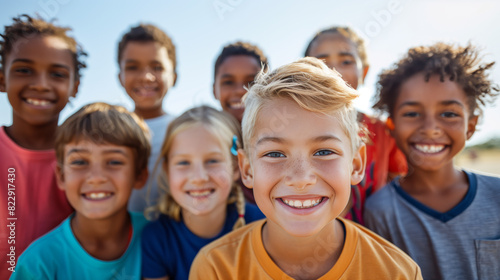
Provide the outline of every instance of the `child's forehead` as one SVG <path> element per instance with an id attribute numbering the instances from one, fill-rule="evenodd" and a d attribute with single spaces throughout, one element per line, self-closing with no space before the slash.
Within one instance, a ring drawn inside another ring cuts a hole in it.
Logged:
<path id="1" fill-rule="evenodd" d="M 60 37 L 49 35 L 34 35 L 36 36 L 22 37 L 16 40 L 12 46 L 12 48 L 7 55 L 7 61 L 12 61 L 18 59 L 28 59 L 34 61 L 43 60 L 47 60 L 51 61 L 56 60 L 66 60 L 73 64 L 72 54 L 70 47 L 66 41 Z"/>
<path id="2" fill-rule="evenodd" d="M 119 152 L 125 154 L 125 155 L 132 154 L 133 149 L 130 147 L 124 145 L 107 142 L 104 141 L 97 136 L 96 135 L 96 139 L 92 139 L 86 137 L 82 137 L 78 139 L 74 139 L 64 145 L 65 155 L 67 156 L 74 152 L 84 152 L 91 153 L 95 152 L 102 153 L 106 153 Z"/>
<path id="3" fill-rule="evenodd" d="M 167 47 L 156 41 L 128 41 L 122 51 L 122 60 L 126 60 L 132 58 L 136 60 L 144 58 L 147 59 L 152 57 L 170 60 L 168 55 L 168 51 Z"/>

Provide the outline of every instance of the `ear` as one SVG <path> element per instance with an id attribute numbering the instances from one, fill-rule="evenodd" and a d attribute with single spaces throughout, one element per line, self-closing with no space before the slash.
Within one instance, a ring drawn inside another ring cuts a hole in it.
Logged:
<path id="1" fill-rule="evenodd" d="M 366 145 L 363 143 L 359 149 L 354 153 L 352 161 L 351 183 L 351 185 L 355 185 L 362 181 L 364 177 L 365 173 L 366 157 Z"/>
<path id="2" fill-rule="evenodd" d="M 79 78 L 78 80 L 74 82 L 74 86 L 73 90 L 71 94 L 71 97 L 76 97 L 76 95 L 78 91 L 80 83 L 80 82 Z"/>
<path id="3" fill-rule="evenodd" d="M 56 167 L 55 172 L 57 184 L 59 189 L 63 191 L 65 191 L 64 184 L 64 179 L 63 168 L 57 164 L 56 163 Z"/>
<path id="4" fill-rule="evenodd" d="M 368 72 L 369 68 L 369 66 L 365 66 L 362 70 L 362 81 L 364 84 L 364 81 Z"/>
<path id="5" fill-rule="evenodd" d="M 144 186 L 147 181 L 149 174 L 149 172 L 147 168 L 144 168 L 138 176 L 136 176 L 133 188 L 136 189 L 140 189 Z"/>
<path id="6" fill-rule="evenodd" d="M 215 85 L 215 81 L 213 84 L 213 94 L 215 99 L 219 100 L 219 98 L 217 94 L 216 95 Z"/>
<path id="7" fill-rule="evenodd" d="M 242 182 L 243 182 L 246 187 L 251 189 L 254 187 L 253 184 L 253 172 L 249 159 L 243 149 L 238 149 L 238 163 L 241 175 Z"/>
<path id="8" fill-rule="evenodd" d="M 6 92 L 5 77 L 4 73 L 0 69 L 0 92 Z"/>
<path id="9" fill-rule="evenodd" d="M 473 116 L 469 118 L 467 125 L 467 134 L 466 132 L 467 140 L 468 140 L 472 137 L 476 129 L 476 127 L 478 120 L 479 116 Z"/>
<path id="10" fill-rule="evenodd" d="M 118 74 L 118 79 L 122 87 L 126 87 L 124 85 L 124 81 L 122 79 L 122 72 L 120 69 L 120 72 Z"/>
<path id="11" fill-rule="evenodd" d="M 172 87 L 175 86 L 176 82 L 178 77 L 176 72 L 174 72 L 173 75 L 173 80 Z"/>

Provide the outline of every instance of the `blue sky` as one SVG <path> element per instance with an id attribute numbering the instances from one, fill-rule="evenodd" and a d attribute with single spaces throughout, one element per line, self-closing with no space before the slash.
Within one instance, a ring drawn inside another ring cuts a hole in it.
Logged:
<path id="1" fill-rule="evenodd" d="M 481 47 L 486 61 L 500 61 L 500 28 L 497 21 L 500 10 L 500 1 L 436 0 L 432 1 L 396 0 L 356 1 L 322 0 L 291 0 L 287 1 L 241 0 L 166 1 L 162 0 L 133 1 L 30 0 L 14 1 L 0 0 L 0 22 L 2 26 L 11 24 L 11 18 L 23 13 L 32 15 L 38 13 L 46 18 L 56 18 L 59 25 L 73 27 L 73 34 L 89 55 L 78 95 L 61 113 L 61 122 L 84 104 L 97 101 L 119 104 L 132 109 L 132 103 L 119 84 L 116 57 L 117 41 L 128 28 L 141 22 L 156 24 L 171 36 L 177 48 L 178 76 L 177 85 L 169 91 L 163 107 L 170 113 L 176 115 L 191 107 L 206 104 L 219 108 L 212 94 L 213 66 L 216 57 L 224 45 L 239 40 L 248 41 L 261 47 L 270 60 L 271 68 L 290 62 L 302 56 L 308 42 L 318 30 L 334 25 L 351 25 L 367 40 L 368 52 L 371 67 L 364 85 L 359 88 L 361 96 L 357 102 L 357 109 L 369 113 L 378 73 L 398 60 L 408 48 L 419 45 L 428 45 L 440 41 L 464 45 L 469 41 Z M 493 105 L 488 106 L 478 131 L 468 144 L 476 144 L 495 136 L 500 138 L 500 98 Z M 11 110 L 5 93 L 0 93 L 0 125 L 11 124 Z M 500 64 L 491 73 L 491 79 L 500 84 Z"/>

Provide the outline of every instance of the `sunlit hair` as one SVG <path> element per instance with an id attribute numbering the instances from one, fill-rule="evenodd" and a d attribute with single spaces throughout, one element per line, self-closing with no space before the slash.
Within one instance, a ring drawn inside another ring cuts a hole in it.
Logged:
<path id="1" fill-rule="evenodd" d="M 133 150 L 135 167 L 135 175 L 138 176 L 142 171 L 146 169 L 151 148 L 150 143 L 149 131 L 145 122 L 134 113 L 129 111 L 123 107 L 106 104 L 106 103 L 99 102 L 86 105 L 71 116 L 59 127 L 56 133 L 55 147 L 57 160 L 59 166 L 64 165 L 64 148 L 69 142 L 90 141 L 97 144 L 110 144 L 129 147 Z"/>
<path id="2" fill-rule="evenodd" d="M 363 142 L 359 135 L 360 129 L 358 124 L 356 111 L 353 105 L 353 100 L 358 96 L 357 91 L 348 86 L 336 71 L 328 68 L 321 60 L 311 57 L 306 57 L 289 64 L 280 67 L 268 73 L 259 73 L 254 84 L 243 98 L 245 110 L 242 122 L 243 141 L 245 151 L 248 155 L 251 141 L 255 134 L 254 128 L 259 117 L 259 112 L 273 100 L 282 98 L 290 99 L 306 110 L 313 112 L 317 112 L 336 117 L 339 121 L 342 129 L 351 141 L 352 151 L 356 151 Z"/>
<path id="3" fill-rule="evenodd" d="M 177 221 L 181 221 L 181 207 L 175 200 L 171 194 L 168 182 L 168 175 L 164 169 L 168 164 L 168 157 L 170 153 L 174 139 L 180 133 L 194 127 L 202 127 L 210 132 L 219 142 L 223 150 L 227 152 L 227 156 L 233 169 L 237 167 L 236 157 L 231 155 L 231 151 L 233 136 L 237 136 L 237 147 L 241 148 L 240 140 L 241 138 L 241 132 L 239 124 L 235 118 L 226 112 L 222 112 L 207 106 L 201 106 L 190 109 L 174 120 L 169 124 L 161 150 L 159 159 L 155 165 L 155 172 L 152 174 L 158 174 L 158 183 L 161 196 L 157 205 L 150 207 L 146 210 L 146 216 L 150 219 L 156 219 L 159 213 L 164 214 Z M 245 212 L 245 200 L 241 187 L 237 182 L 233 182 L 230 193 L 228 197 L 227 204 L 235 203 L 239 217 L 232 229 L 239 228 L 245 224 L 244 216 Z M 156 169 L 160 169 L 158 173 Z"/>
<path id="4" fill-rule="evenodd" d="M 168 56 L 172 63 L 174 72 L 176 75 L 176 68 L 177 64 L 176 55 L 176 49 L 173 43 L 171 38 L 162 30 L 156 26 L 151 24 L 139 24 L 138 26 L 134 26 L 123 35 L 118 45 L 118 55 L 117 59 L 119 66 L 121 61 L 123 52 L 126 46 L 130 42 L 157 42 L 162 46 L 166 48 Z"/>
<path id="5" fill-rule="evenodd" d="M 498 94 L 499 88 L 488 77 L 487 71 L 494 65 L 494 62 L 483 64 L 480 59 L 478 50 L 470 44 L 465 47 L 456 46 L 443 43 L 437 43 L 430 46 L 421 46 L 409 49 L 402 59 L 395 63 L 391 68 L 384 71 L 379 75 L 379 80 L 377 86 L 378 89 L 373 108 L 386 112 L 392 115 L 401 85 L 416 74 L 423 73 L 425 81 L 428 82 L 431 75 L 439 75 L 441 82 L 448 79 L 457 83 L 464 91 L 467 97 L 471 116 L 475 114 L 482 116 L 482 108 L 488 101 L 492 102 Z"/>
<path id="6" fill-rule="evenodd" d="M 269 64 L 268 59 L 260 48 L 255 45 L 245 42 L 237 41 L 237 42 L 229 44 L 224 47 L 219 55 L 216 60 L 214 67 L 214 80 L 217 75 L 220 65 L 228 58 L 232 56 L 243 55 L 249 56 L 255 58 L 258 63 L 267 71 Z"/>
<path id="7" fill-rule="evenodd" d="M 329 28 L 319 31 L 313 38 L 309 43 L 306 49 L 304 56 L 310 56 L 310 51 L 313 44 L 321 35 L 328 34 L 339 34 L 348 39 L 355 45 L 357 51 L 363 66 L 363 68 L 369 66 L 369 63 L 365 43 L 363 39 L 351 28 L 347 26 L 334 26 Z"/>
<path id="8" fill-rule="evenodd" d="M 4 33 L 0 35 L 1 39 L 0 46 L 1 70 L 4 71 L 6 59 L 12 50 L 15 43 L 20 40 L 24 40 L 27 42 L 28 40 L 37 36 L 53 36 L 61 39 L 66 43 L 74 61 L 75 80 L 79 80 L 81 76 L 81 71 L 79 71 L 87 66 L 83 61 L 83 57 L 87 55 L 73 37 L 67 35 L 67 31 L 71 31 L 71 28 L 61 27 L 55 25 L 40 18 L 33 18 L 28 15 L 24 14 L 13 19 L 14 23 L 5 27 Z"/>

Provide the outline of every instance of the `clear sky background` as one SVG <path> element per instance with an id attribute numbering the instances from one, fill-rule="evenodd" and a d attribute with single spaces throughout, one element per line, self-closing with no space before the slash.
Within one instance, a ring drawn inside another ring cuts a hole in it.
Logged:
<path id="1" fill-rule="evenodd" d="M 141 22 L 156 24 L 170 35 L 177 48 L 178 78 L 176 86 L 169 91 L 164 102 L 164 107 L 168 113 L 177 115 L 194 106 L 205 104 L 220 108 L 212 93 L 214 61 L 224 45 L 240 39 L 260 46 L 269 58 L 272 69 L 301 57 L 309 41 L 317 31 L 333 25 L 350 25 L 367 40 L 368 54 L 371 67 L 364 85 L 359 88 L 361 96 L 357 102 L 357 109 L 370 113 L 373 95 L 378 74 L 398 60 L 412 46 L 432 44 L 439 41 L 464 45 L 469 41 L 482 48 L 485 60 L 499 62 L 490 74 L 495 83 L 500 83 L 500 27 L 498 20 L 500 13 L 500 1 L 471 0 L 377 0 L 373 1 L 307 0 L 201 0 L 194 1 L 164 0 L 127 1 L 110 0 L 94 1 L 71 0 L 0 0 L 0 26 L 10 25 L 14 16 L 25 13 L 32 15 L 38 13 L 45 18 L 57 18 L 57 24 L 73 28 L 72 34 L 89 54 L 78 95 L 61 113 L 61 122 L 83 105 L 98 101 L 122 105 L 133 110 L 132 103 L 118 82 L 117 43 L 122 34 L 132 26 Z M 476 144 L 494 137 L 500 137 L 500 98 L 492 105 L 487 107 L 478 131 L 468 144 Z M 0 125 L 10 125 L 12 118 L 12 113 L 5 93 L 0 93 Z"/>

